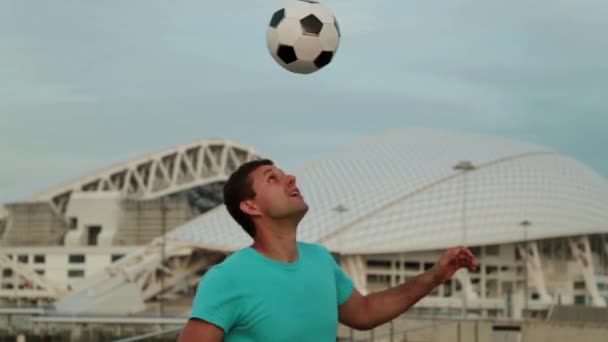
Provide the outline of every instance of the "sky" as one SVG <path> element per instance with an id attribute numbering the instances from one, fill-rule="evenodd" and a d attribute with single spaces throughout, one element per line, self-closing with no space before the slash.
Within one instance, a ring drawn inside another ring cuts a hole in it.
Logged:
<path id="1" fill-rule="evenodd" d="M 23 199 L 34 193 L 116 163 L 168 147 L 212 137 L 224 138 L 255 147 L 258 151 L 291 169 L 367 137 L 398 127 L 430 127 L 501 136 L 545 146 L 578 159 L 608 178 L 608 95 L 608 20 L 608 2 L 602 0 L 470 1 L 325 0 L 321 2 L 335 13 L 343 33 L 337 54 L 329 67 L 310 75 L 292 74 L 280 68 L 269 55 L 264 38 L 271 14 L 286 3 L 280 0 L 166 1 L 151 0 L 109 1 L 67 1 L 3 0 L 0 7 L 0 203 Z"/>

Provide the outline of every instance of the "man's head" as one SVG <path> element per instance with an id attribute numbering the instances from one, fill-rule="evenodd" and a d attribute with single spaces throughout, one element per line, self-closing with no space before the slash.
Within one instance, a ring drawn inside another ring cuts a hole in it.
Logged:
<path id="1" fill-rule="evenodd" d="M 251 237 L 255 238 L 256 231 L 255 222 L 266 220 L 272 221 L 291 220 L 297 224 L 307 212 L 308 208 L 296 185 L 295 177 L 291 175 L 286 175 L 268 159 L 249 161 L 232 173 L 224 187 L 224 202 L 229 213 L 243 228 Z"/>

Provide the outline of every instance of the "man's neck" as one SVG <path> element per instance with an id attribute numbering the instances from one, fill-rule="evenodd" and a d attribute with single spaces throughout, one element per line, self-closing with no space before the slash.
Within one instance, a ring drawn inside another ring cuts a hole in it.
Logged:
<path id="1" fill-rule="evenodd" d="M 298 260 L 298 255 L 296 235 L 296 225 L 290 225 L 267 224 L 259 226 L 256 230 L 256 237 L 251 247 L 262 254 L 272 259 L 282 262 L 294 262 Z"/>

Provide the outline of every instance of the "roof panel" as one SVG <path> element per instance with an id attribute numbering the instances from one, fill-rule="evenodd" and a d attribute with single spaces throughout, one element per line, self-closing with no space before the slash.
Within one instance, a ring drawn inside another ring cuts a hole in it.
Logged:
<path id="1" fill-rule="evenodd" d="M 321 241 L 334 250 L 346 253 L 363 253 L 440 248 L 461 242 L 463 176 L 452 167 L 462 160 L 468 160 L 480 168 L 467 174 L 467 228 L 467 243 L 485 244 L 516 240 L 522 237 L 516 223 L 524 217 L 534 222 L 531 236 L 539 237 L 608 230 L 608 187 L 605 180 L 581 163 L 541 147 L 499 138 L 442 130 L 416 129 L 397 130 L 368 139 L 331 154 L 325 158 L 307 164 L 295 172 L 299 187 L 311 209 L 299 227 L 299 239 L 305 241 Z M 223 206 L 174 231 L 175 238 L 199 241 L 210 248 L 221 246 L 237 249 L 251 242 Z"/>

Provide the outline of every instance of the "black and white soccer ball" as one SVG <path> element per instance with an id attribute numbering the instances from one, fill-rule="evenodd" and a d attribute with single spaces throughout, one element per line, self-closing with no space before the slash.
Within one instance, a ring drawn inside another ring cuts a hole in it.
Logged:
<path id="1" fill-rule="evenodd" d="M 291 0 L 285 7 L 277 11 L 272 15 L 267 32 L 267 44 L 270 54 L 279 65 L 292 72 L 302 74 L 309 74 L 319 70 L 328 65 L 333 59 L 337 51 L 340 40 L 340 32 L 337 20 L 329 9 L 317 2 L 305 0 Z"/>

